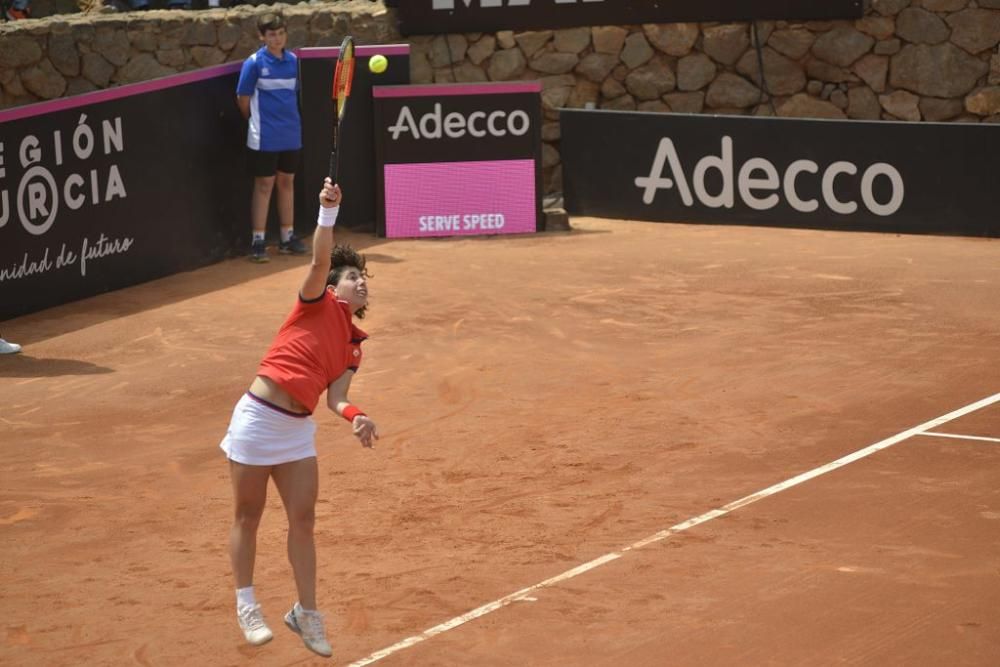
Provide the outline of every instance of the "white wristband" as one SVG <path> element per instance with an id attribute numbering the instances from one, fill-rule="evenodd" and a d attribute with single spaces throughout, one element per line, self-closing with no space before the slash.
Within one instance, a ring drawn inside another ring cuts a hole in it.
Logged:
<path id="1" fill-rule="evenodd" d="M 335 206 L 327 208 L 321 206 L 318 213 L 317 225 L 321 227 L 333 227 L 335 226 L 339 211 L 339 206 Z"/>

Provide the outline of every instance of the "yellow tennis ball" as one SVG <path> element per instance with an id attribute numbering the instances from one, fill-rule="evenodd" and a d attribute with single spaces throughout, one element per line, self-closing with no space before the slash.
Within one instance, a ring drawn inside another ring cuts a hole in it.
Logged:
<path id="1" fill-rule="evenodd" d="M 379 54 L 371 57 L 369 61 L 369 67 L 370 71 L 376 74 L 381 74 L 387 69 L 388 61 L 384 55 Z"/>

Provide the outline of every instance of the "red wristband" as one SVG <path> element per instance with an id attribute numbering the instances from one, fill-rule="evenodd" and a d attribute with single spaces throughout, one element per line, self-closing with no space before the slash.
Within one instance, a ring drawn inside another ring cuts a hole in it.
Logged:
<path id="1" fill-rule="evenodd" d="M 368 416 L 358 408 L 351 404 L 349 404 L 343 409 L 342 414 L 343 418 L 349 422 L 349 423 L 353 423 L 354 418 L 358 416 Z"/>

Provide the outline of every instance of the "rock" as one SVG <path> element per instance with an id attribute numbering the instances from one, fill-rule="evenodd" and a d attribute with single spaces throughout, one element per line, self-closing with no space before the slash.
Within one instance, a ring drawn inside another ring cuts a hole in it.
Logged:
<path id="1" fill-rule="evenodd" d="M 572 87 L 554 87 L 542 91 L 541 98 L 544 109 L 557 109 L 565 106 L 569 98 L 572 91 Z"/>
<path id="2" fill-rule="evenodd" d="M 795 117 L 841 119 L 846 118 L 845 113 L 829 102 L 814 98 L 804 93 L 799 93 L 790 98 L 778 107 L 778 115 L 782 117 Z"/>
<path id="3" fill-rule="evenodd" d="M 107 88 L 115 68 L 106 59 L 99 54 L 95 53 L 87 53 L 82 56 L 82 73 L 85 78 L 99 88 Z"/>
<path id="4" fill-rule="evenodd" d="M 988 64 L 972 56 L 949 42 L 937 45 L 907 45 L 891 60 L 889 82 L 894 88 L 902 88 L 921 95 L 946 98 L 964 96 L 973 89 L 980 77 L 984 76 L 989 68 Z"/>
<path id="5" fill-rule="evenodd" d="M 591 29 L 588 27 L 580 27 L 558 30 L 556 31 L 554 37 L 554 47 L 556 51 L 575 54 L 578 54 L 590 45 L 591 41 Z"/>
<path id="6" fill-rule="evenodd" d="M 887 56 L 881 56 L 870 54 L 858 60 L 855 64 L 853 70 L 866 84 L 876 92 L 881 93 L 885 91 L 887 77 L 889 66 L 889 60 Z"/>
<path id="7" fill-rule="evenodd" d="M 949 37 L 951 31 L 943 20 L 933 13 L 917 7 L 909 7 L 901 12 L 896 20 L 896 35 L 910 42 L 916 43 L 935 44 L 946 41 Z"/>
<path id="8" fill-rule="evenodd" d="M 42 50 L 35 39 L 27 36 L 14 34 L 14 35 L 3 35 L 2 40 L 3 47 L 0 51 L 0 69 L 16 69 L 39 62 L 42 57 Z"/>
<path id="9" fill-rule="evenodd" d="M 966 9 L 947 17 L 947 23 L 952 27 L 951 41 L 972 54 L 977 54 L 985 50 L 993 48 L 1000 40 L 1000 10 L 984 9 Z"/>
<path id="10" fill-rule="evenodd" d="M 592 38 L 595 52 L 601 54 L 608 54 L 618 56 L 623 46 L 628 33 L 627 29 L 616 26 L 600 26 L 592 28 Z"/>
<path id="11" fill-rule="evenodd" d="M 807 62 L 806 71 L 809 78 L 816 79 L 821 81 L 838 83 L 845 82 L 855 82 L 859 81 L 858 77 L 848 70 L 828 63 L 822 60 L 812 59 Z"/>
<path id="12" fill-rule="evenodd" d="M 468 48 L 467 40 L 461 35 L 439 35 L 432 40 L 428 54 L 431 65 L 435 68 L 445 67 L 462 61 Z"/>
<path id="13" fill-rule="evenodd" d="M 816 38 L 812 32 L 804 29 L 797 28 L 793 29 L 777 30 L 773 33 L 768 41 L 768 46 L 788 57 L 794 60 L 798 60 L 808 53 Z"/>
<path id="14" fill-rule="evenodd" d="M 161 65 L 153 55 L 146 53 L 140 53 L 129 61 L 125 66 L 119 69 L 114 79 L 116 83 L 123 84 L 145 81 L 177 73 L 174 69 Z"/>
<path id="15" fill-rule="evenodd" d="M 936 12 L 952 12 L 960 10 L 967 6 L 969 0 L 922 0 L 922 4 L 925 9 Z"/>
<path id="16" fill-rule="evenodd" d="M 669 64 L 663 61 L 653 60 L 648 64 L 634 70 L 626 77 L 625 84 L 626 88 L 636 99 L 645 101 L 650 100 L 658 100 L 663 95 L 676 89 L 676 80 L 673 73 L 670 69 Z"/>
<path id="17" fill-rule="evenodd" d="M 677 88 L 682 91 L 693 91 L 702 89 L 714 80 L 717 72 L 717 67 L 709 57 L 701 53 L 697 53 L 681 58 L 677 63 Z"/>
<path id="18" fill-rule="evenodd" d="M 999 52 L 991 57 L 991 62 L 990 71 L 988 79 L 988 84 L 991 85 L 1000 84 L 1000 52 Z"/>
<path id="19" fill-rule="evenodd" d="M 607 100 L 601 103 L 600 108 L 609 110 L 633 111 L 637 109 L 635 100 L 629 94 L 625 94 L 612 100 Z"/>
<path id="20" fill-rule="evenodd" d="M 655 49 L 672 56 L 683 56 L 689 54 L 699 35 L 699 27 L 697 23 L 669 23 L 667 24 L 644 24 L 642 27 L 648 41 Z"/>
<path id="21" fill-rule="evenodd" d="M 921 120 L 921 115 L 919 109 L 919 97 L 907 91 L 900 90 L 889 94 L 879 96 L 879 101 L 883 109 L 897 118 L 908 121 L 917 121 Z"/>
<path id="22" fill-rule="evenodd" d="M 543 168 L 553 167 L 561 163 L 561 159 L 558 150 L 548 143 L 542 143 L 542 164 Z"/>
<path id="23" fill-rule="evenodd" d="M 205 46 L 193 46 L 190 50 L 193 61 L 200 67 L 207 67 L 223 63 L 226 59 L 226 55 L 218 48 Z"/>
<path id="24" fill-rule="evenodd" d="M 896 21 L 891 17 L 885 17 L 874 15 L 869 15 L 855 22 L 855 27 L 860 31 L 878 40 L 882 40 L 890 38 L 896 33 Z"/>
<path id="25" fill-rule="evenodd" d="M 598 83 L 604 81 L 619 62 L 617 54 L 591 53 L 582 58 L 577 66 L 575 71 L 588 80 Z"/>
<path id="26" fill-rule="evenodd" d="M 924 120 L 932 122 L 937 122 L 949 120 L 958 116 L 965 110 L 964 102 L 960 99 L 946 99 L 929 97 L 925 97 L 920 100 L 919 107 L 922 116 Z"/>
<path id="27" fill-rule="evenodd" d="M 718 62 L 727 65 L 734 65 L 748 48 L 750 44 L 749 32 L 746 24 L 725 24 L 704 28 L 703 51 Z"/>
<path id="28" fill-rule="evenodd" d="M 94 51 L 100 54 L 109 62 L 119 67 L 123 66 L 128 62 L 130 53 L 130 44 L 124 31 L 101 26 L 99 26 L 96 31 L 94 42 Z"/>
<path id="29" fill-rule="evenodd" d="M 219 25 L 217 30 L 218 40 L 218 47 L 224 51 L 229 51 L 238 43 L 242 31 L 239 25 L 233 21 L 227 20 Z"/>
<path id="30" fill-rule="evenodd" d="M 600 85 L 600 92 L 603 97 L 610 100 L 625 95 L 627 91 L 622 83 L 611 77 L 609 77 Z"/>
<path id="31" fill-rule="evenodd" d="M 519 48 L 511 48 L 497 51 L 493 56 L 487 69 L 488 78 L 492 81 L 504 81 L 517 79 L 525 72 L 527 63 L 523 54 Z"/>
<path id="32" fill-rule="evenodd" d="M 433 69 L 426 53 L 422 51 L 412 50 L 410 57 L 410 79 L 411 83 L 429 83 L 433 81 Z"/>
<path id="33" fill-rule="evenodd" d="M 899 13 L 901 10 L 910 5 L 911 0 L 871 0 L 871 7 L 879 14 L 883 16 L 893 16 Z"/>
<path id="34" fill-rule="evenodd" d="M 501 49 L 510 49 L 517 45 L 513 32 L 509 30 L 503 30 L 496 33 L 497 43 Z"/>
<path id="35" fill-rule="evenodd" d="M 823 82 L 818 80 L 810 80 L 807 84 L 806 88 L 806 92 L 811 96 L 815 97 L 819 97 L 821 93 L 824 88 Z"/>
<path id="36" fill-rule="evenodd" d="M 901 48 L 901 40 L 897 39 L 890 39 L 878 42 L 873 49 L 873 53 L 877 55 L 893 55 L 899 52 Z"/>
<path id="37" fill-rule="evenodd" d="M 965 109 L 971 113 L 981 116 L 991 116 L 995 114 L 1000 114 L 1000 86 L 990 86 L 978 90 L 965 98 Z"/>
<path id="38" fill-rule="evenodd" d="M 658 99 L 656 100 L 649 100 L 638 103 L 637 107 L 637 111 L 652 113 L 660 113 L 669 112 L 670 108 L 665 103 Z"/>
<path id="39" fill-rule="evenodd" d="M 782 96 L 789 95 L 802 91 L 806 84 L 806 76 L 802 66 L 798 63 L 780 54 L 768 46 L 762 50 L 766 88 L 772 95 Z M 760 81 L 760 71 L 758 58 L 756 50 L 748 50 L 737 64 L 737 71 L 759 85 Z"/>
<path id="40" fill-rule="evenodd" d="M 704 110 L 705 92 L 676 92 L 666 94 L 663 99 L 673 112 L 680 113 L 700 113 Z"/>
<path id="41" fill-rule="evenodd" d="M 594 82 L 582 79 L 577 81 L 566 104 L 569 108 L 585 108 L 589 105 L 595 106 L 600 98 L 601 90 L 601 86 Z"/>
<path id="42" fill-rule="evenodd" d="M 546 30 L 542 31 L 532 31 L 519 33 L 515 34 L 514 38 L 520 48 L 523 52 L 526 58 L 530 58 L 551 40 L 554 34 L 553 30 Z"/>
<path id="43" fill-rule="evenodd" d="M 814 55 L 826 62 L 843 67 L 848 67 L 864 54 L 868 52 L 875 43 L 874 39 L 849 26 L 840 26 L 820 36 L 812 46 L 811 51 Z"/>
<path id="44" fill-rule="evenodd" d="M 78 77 L 70 80 L 63 95 L 69 97 L 99 90 L 95 85 L 86 79 Z"/>
<path id="45" fill-rule="evenodd" d="M 548 52 L 544 52 L 530 60 L 530 68 L 535 71 L 547 74 L 561 74 L 572 71 L 579 64 L 579 59 L 576 54 L 570 53 Z"/>
<path id="46" fill-rule="evenodd" d="M 709 86 L 706 97 L 706 103 L 709 107 L 720 108 L 730 107 L 737 108 L 746 108 L 758 103 L 761 98 L 761 90 L 745 79 L 732 73 L 724 72 L 718 76 L 714 82 Z"/>
<path id="47" fill-rule="evenodd" d="M 479 65 L 493 55 L 496 50 L 497 39 L 491 35 L 485 35 L 469 47 L 466 53 L 469 60 L 475 65 Z"/>
<path id="48" fill-rule="evenodd" d="M 62 96 L 67 86 L 66 80 L 56 69 L 48 59 L 43 59 L 38 64 L 30 66 L 22 71 L 20 76 L 22 84 L 27 91 L 44 100 L 54 99 Z"/>
<path id="49" fill-rule="evenodd" d="M 654 52 L 645 37 L 643 33 L 633 33 L 626 38 L 623 49 L 620 54 L 620 58 L 625 65 L 630 69 L 635 69 L 648 62 L 652 57 Z"/>
<path id="50" fill-rule="evenodd" d="M 72 34 L 55 34 L 49 37 L 48 52 L 49 59 L 58 71 L 62 74 L 69 77 L 77 77 L 80 72 L 80 57 Z"/>
<path id="51" fill-rule="evenodd" d="M 561 124 L 558 122 L 547 122 L 542 125 L 541 135 L 541 139 L 546 142 L 551 142 L 558 141 L 561 137 Z"/>
<path id="52" fill-rule="evenodd" d="M 181 39 L 181 45 L 186 46 L 214 46 L 217 42 L 215 22 L 206 17 L 200 17 L 192 21 L 189 21 Z M 293 27 L 289 26 L 288 30 L 290 35 Z"/>
<path id="53" fill-rule="evenodd" d="M 848 98 L 847 115 L 851 119 L 877 120 L 880 118 L 881 108 L 876 94 L 867 87 L 859 86 L 861 87 L 851 88 L 847 93 Z"/>

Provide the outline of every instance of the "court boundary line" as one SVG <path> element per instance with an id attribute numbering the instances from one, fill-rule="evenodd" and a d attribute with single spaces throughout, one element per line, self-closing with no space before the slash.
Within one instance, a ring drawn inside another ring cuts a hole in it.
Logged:
<path id="1" fill-rule="evenodd" d="M 918 435 L 933 435 L 928 430 L 991 405 L 1000 401 L 1000 392 L 992 395 L 889 437 L 828 463 L 670 527 L 616 551 L 604 555 L 570 569 L 560 574 L 497 599 L 370 654 L 365 657 L 350 663 L 349 667 L 363 667 L 395 653 L 505 607 L 516 601 L 524 600 L 530 593 L 570 579 L 622 557 L 629 552 L 663 540 L 670 536 L 725 515 L 879 452 Z"/>
<path id="2" fill-rule="evenodd" d="M 959 439 L 1000 443 L 1000 438 L 996 438 L 983 436 L 978 436 L 959 434 L 955 434 L 939 432 L 926 432 L 919 434 L 921 435 L 945 438 Z"/>

